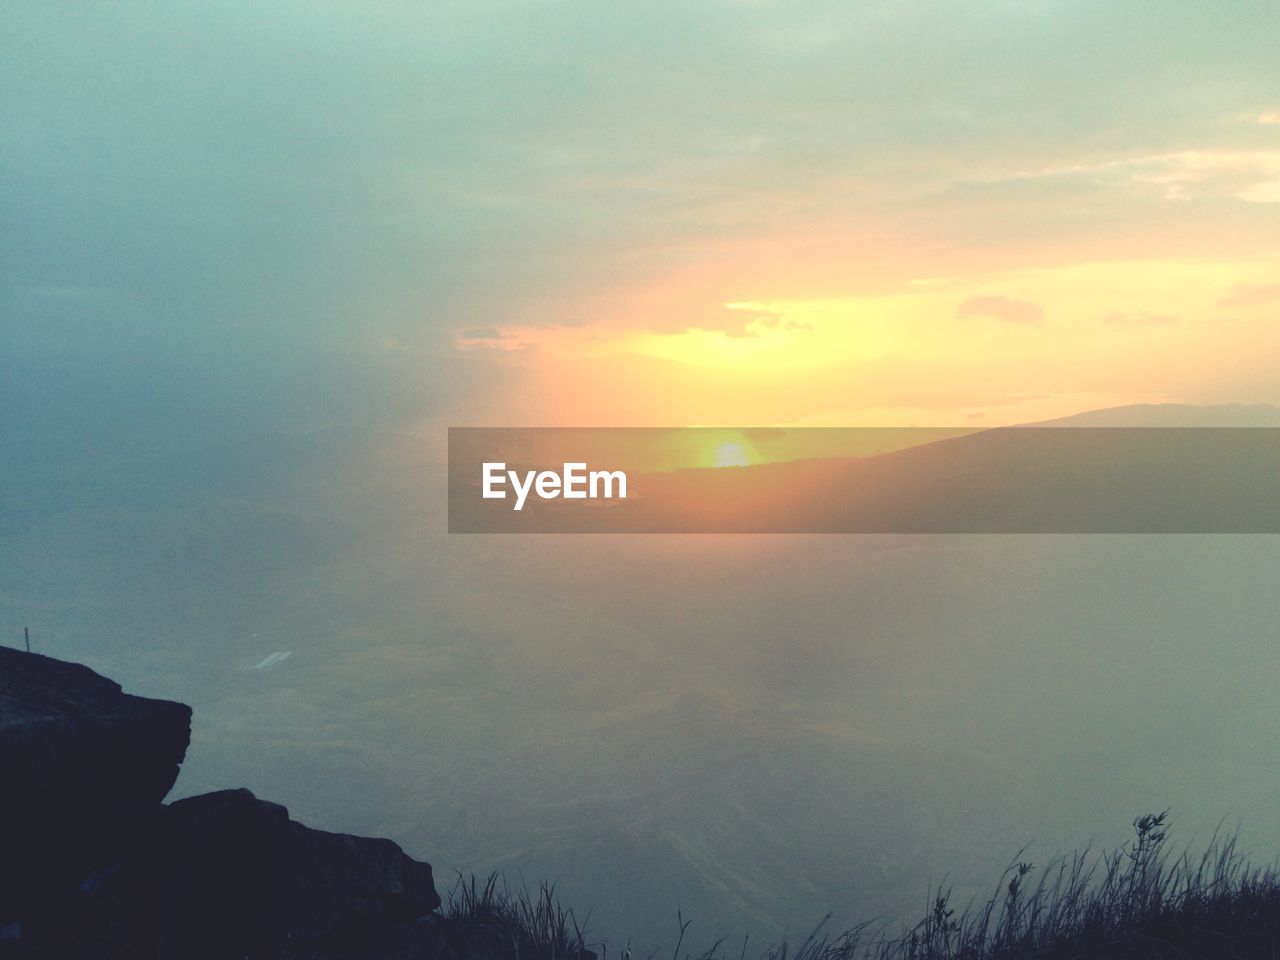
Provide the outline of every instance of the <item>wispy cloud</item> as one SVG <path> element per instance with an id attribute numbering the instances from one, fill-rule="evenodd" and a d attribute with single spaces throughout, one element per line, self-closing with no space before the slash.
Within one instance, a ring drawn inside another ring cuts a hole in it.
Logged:
<path id="1" fill-rule="evenodd" d="M 1178 200 L 1201 196 L 1227 196 L 1253 203 L 1280 203 L 1280 150 L 1244 150 L 1204 149 L 1132 156 L 1096 162 L 1056 166 L 1015 174 L 1011 179 L 1088 178 L 1098 180 L 1161 187 L 1166 199 Z"/>
<path id="2" fill-rule="evenodd" d="M 412 348 L 399 339 L 394 337 L 386 336 L 377 339 L 376 345 L 379 350 L 390 353 L 407 353 L 412 352 Z"/>
<path id="3" fill-rule="evenodd" d="M 1180 318 L 1170 314 L 1139 311 L 1133 312 L 1118 312 L 1110 312 L 1102 318 L 1102 322 L 1108 325 L 1116 327 L 1153 327 L 1174 325 L 1180 322 Z"/>
<path id="4" fill-rule="evenodd" d="M 969 297 L 957 307 L 955 314 L 956 318 L 985 317 L 998 319 L 1006 322 L 1027 325 L 1038 325 L 1044 322 L 1044 310 L 1038 305 L 1028 301 L 992 295 L 984 295 Z"/>
<path id="5" fill-rule="evenodd" d="M 718 331 L 732 337 L 756 337 L 765 335 L 771 331 L 776 330 L 803 332 L 813 332 L 814 328 L 811 323 L 794 319 L 786 316 L 785 312 L 763 303 L 751 302 L 731 302 L 723 304 L 726 310 L 733 312 L 735 320 L 718 325 L 702 326 L 698 328 Z"/>
<path id="6" fill-rule="evenodd" d="M 496 327 L 484 327 L 482 328 L 474 328 L 462 331 L 459 335 L 460 339 L 468 341 L 476 341 L 499 340 L 504 338 L 504 333 Z"/>
<path id="7" fill-rule="evenodd" d="M 1280 301 L 1280 284 L 1262 284 L 1258 285 L 1244 284 L 1237 284 L 1227 295 L 1218 301 L 1219 306 L 1228 307 L 1253 306 Z"/>

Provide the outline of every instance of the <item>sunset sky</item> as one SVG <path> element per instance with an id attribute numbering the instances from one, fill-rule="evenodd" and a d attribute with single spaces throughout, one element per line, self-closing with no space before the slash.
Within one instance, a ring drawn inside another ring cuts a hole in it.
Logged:
<path id="1" fill-rule="evenodd" d="M 7 4 L 0 71 L 6 256 L 0 268 L 0 300 L 14 353 L 369 355 L 448 386 L 429 416 L 453 424 L 977 424 L 1018 422 L 1133 401 L 1278 402 L 1280 382 L 1280 8 L 1271 3 L 965 3 L 464 3 L 175 6 Z"/>

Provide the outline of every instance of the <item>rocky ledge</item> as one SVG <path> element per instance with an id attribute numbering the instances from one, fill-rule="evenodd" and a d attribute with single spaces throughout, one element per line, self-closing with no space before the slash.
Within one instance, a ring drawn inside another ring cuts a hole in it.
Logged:
<path id="1" fill-rule="evenodd" d="M 86 667 L 0 647 L 0 957 L 71 960 L 230 960 L 448 958 L 471 953 L 469 932 L 433 912 L 441 905 L 429 864 L 409 858 L 394 842 L 318 831 L 291 820 L 285 807 L 258 799 L 246 789 L 220 791 L 164 804 L 189 743 L 191 709 L 183 704 L 133 696 Z"/>

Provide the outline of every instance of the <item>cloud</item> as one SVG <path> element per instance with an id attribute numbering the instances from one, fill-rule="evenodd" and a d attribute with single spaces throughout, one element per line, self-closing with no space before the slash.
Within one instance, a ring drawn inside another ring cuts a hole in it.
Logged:
<path id="1" fill-rule="evenodd" d="M 1238 195 L 1241 200 L 1252 203 L 1267 204 L 1280 203 L 1280 178 L 1256 184 L 1244 190 Z"/>
<path id="2" fill-rule="evenodd" d="M 1165 199 L 1184 200 L 1195 197 L 1226 196 L 1252 203 L 1280 203 L 1280 150 L 1199 149 L 1124 157 L 1099 162 L 1056 166 L 1017 174 L 1013 179 L 1037 180 L 1073 178 L 1159 188 Z"/>
<path id="3" fill-rule="evenodd" d="M 1044 322 L 1044 310 L 1037 304 L 1027 301 L 991 295 L 969 297 L 957 307 L 955 314 L 956 318 L 985 317 L 998 319 L 1006 322 L 1027 325 L 1038 325 Z"/>
<path id="4" fill-rule="evenodd" d="M 1173 315 L 1141 311 L 1131 312 L 1117 312 L 1109 313 L 1101 319 L 1103 323 L 1116 327 L 1168 326 L 1180 323 L 1180 318 Z"/>
<path id="5" fill-rule="evenodd" d="M 378 349 L 386 352 L 397 353 L 407 353 L 412 352 L 412 348 L 397 338 L 388 336 L 376 339 L 376 345 Z"/>
<path id="6" fill-rule="evenodd" d="M 733 316 L 733 320 L 715 324 L 698 324 L 694 329 L 718 332 L 730 337 L 739 338 L 760 337 L 777 330 L 813 333 L 815 329 L 812 323 L 787 317 L 784 311 L 758 302 L 731 302 L 723 305 Z"/>
<path id="7" fill-rule="evenodd" d="M 457 333 L 453 340 L 454 350 L 462 352 L 492 350 L 507 352 L 517 351 L 528 346 L 528 342 L 516 332 L 493 326 L 467 328 Z"/>
<path id="8" fill-rule="evenodd" d="M 998 18 L 963 0 L 929 5 L 790 3 L 636 5 L 491 3 L 342 5 L 331 0 L 286 8 L 247 31 L 254 4 L 225 0 L 175 12 L 160 27 L 134 4 L 88 5 L 69 20 L 56 4 L 27 4 L 8 16 L 0 42 L 0 98 L 5 106 L 3 182 L 11 231 L 28 238 L 0 269 L 0 310 L 43 350 L 92 342 L 141 350 L 204 349 L 213 343 L 290 355 L 297 345 L 363 348 L 383 335 L 417 347 L 497 342 L 456 336 L 467 327 L 571 324 L 604 329 L 768 328 L 764 319 L 715 315 L 724 299 L 843 296 L 917 276 L 973 269 L 961 282 L 985 284 L 994 263 L 1038 267 L 1063 253 L 1094 259 L 1136 245 L 1218 255 L 1225 237 L 1240 249 L 1265 230 L 1234 198 L 1268 201 L 1280 168 L 1261 147 L 1269 126 L 1223 132 L 1222 117 L 1272 111 L 1279 68 L 1259 44 L 1271 15 L 1261 7 L 1218 19 L 1212 45 L 1194 3 L 1154 20 L 1137 5 L 1005 4 Z M 92 317 L 74 298 L 32 297 L 22 289 L 34 285 L 119 290 Z M 1229 196 L 1230 202 L 1150 217 L 1149 199 L 1166 191 Z M 1122 196 L 1082 196 L 1096 180 L 1123 185 Z M 1021 170 L 1047 171 L 1045 179 L 1007 180 Z M 1043 56 L 1044 36 L 1063 56 Z"/>
<path id="9" fill-rule="evenodd" d="M 459 339 L 467 341 L 491 341 L 504 339 L 505 335 L 502 331 L 495 327 L 485 327 L 483 328 L 474 328 L 463 331 L 459 335 Z"/>
<path id="10" fill-rule="evenodd" d="M 1227 295 L 1218 301 L 1218 305 L 1225 307 L 1252 306 L 1280 301 L 1280 284 L 1267 284 L 1259 285 L 1237 284 Z"/>

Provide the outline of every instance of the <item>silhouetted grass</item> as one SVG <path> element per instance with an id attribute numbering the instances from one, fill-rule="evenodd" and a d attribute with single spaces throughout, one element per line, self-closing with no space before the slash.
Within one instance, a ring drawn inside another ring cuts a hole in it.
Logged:
<path id="1" fill-rule="evenodd" d="M 1201 855 L 1171 854 L 1167 842 L 1167 812 L 1137 818 L 1132 842 L 1095 856 L 1087 851 L 1053 861 L 1040 869 L 1024 861 L 1011 864 L 988 901 L 960 910 L 952 907 L 950 890 L 938 891 L 927 914 L 918 923 L 898 931 L 866 924 L 835 936 L 817 931 L 799 945 L 779 943 L 757 955 L 760 960 L 1140 960 L 1256 960 L 1280 958 L 1280 878 L 1274 868 L 1254 868 L 1237 851 L 1235 837 L 1215 836 Z M 513 896 L 492 877 L 482 886 L 460 882 L 449 899 L 447 915 L 492 926 L 520 960 L 580 960 L 590 946 L 607 960 L 607 945 L 592 944 L 569 910 L 560 907 L 550 886 Z M 719 944 L 697 954 L 682 950 L 688 920 L 679 917 L 679 940 L 670 960 L 748 960 L 746 949 L 726 955 Z"/>
<path id="2" fill-rule="evenodd" d="M 572 911 L 561 906 L 556 896 L 554 884 L 541 884 L 535 892 L 524 888 L 512 892 L 498 875 L 493 874 L 480 884 L 474 875 L 468 879 L 460 876 L 448 895 L 442 912 L 451 920 L 458 921 L 470 929 L 485 931 L 487 935 L 486 954 L 503 957 L 511 956 L 526 960 L 586 960 L 595 954 L 587 945 L 584 930 L 578 923 Z"/>

